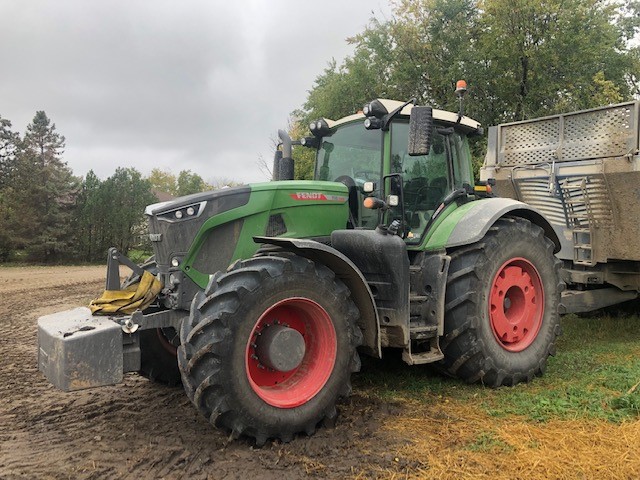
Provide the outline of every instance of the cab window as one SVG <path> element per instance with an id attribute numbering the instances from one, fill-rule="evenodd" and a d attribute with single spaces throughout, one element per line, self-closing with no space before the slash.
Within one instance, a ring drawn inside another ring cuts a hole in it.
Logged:
<path id="1" fill-rule="evenodd" d="M 408 122 L 393 122 L 391 132 L 391 168 L 393 173 L 402 173 L 403 182 L 405 221 L 409 227 L 407 239 L 408 243 L 418 243 L 431 217 L 444 197 L 451 191 L 451 176 L 447 159 L 446 136 L 440 134 L 434 129 L 432 136 L 432 142 L 430 151 L 428 155 L 411 157 L 407 153 L 409 127 Z"/>
<path id="2" fill-rule="evenodd" d="M 350 222 L 353 227 L 372 229 L 377 226 L 379 212 L 361 207 L 363 200 L 366 196 L 377 196 L 380 192 L 365 193 L 363 188 L 365 182 L 372 182 L 376 185 L 380 185 L 382 168 L 382 130 L 366 130 L 363 125 L 362 120 L 354 123 L 338 127 L 332 134 L 324 137 L 318 150 L 315 179 L 329 181 L 340 181 L 350 186 L 350 209 L 352 216 Z"/>

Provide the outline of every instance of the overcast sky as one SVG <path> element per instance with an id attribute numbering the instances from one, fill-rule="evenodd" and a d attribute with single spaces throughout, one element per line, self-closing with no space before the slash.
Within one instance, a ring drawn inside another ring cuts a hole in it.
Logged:
<path id="1" fill-rule="evenodd" d="M 291 112 L 302 105 L 315 79 L 333 57 L 339 62 L 353 50 L 344 39 L 363 30 L 371 17 L 389 18 L 392 12 L 386 0 L 341 0 L 299 1 L 289 0 L 113 1 L 103 2 L 80 0 L 34 1 L 0 0 L 0 116 L 11 120 L 14 129 L 23 132 L 37 110 L 44 110 L 67 140 L 64 158 L 76 175 L 85 175 L 91 168 L 103 179 L 112 174 L 117 166 L 134 167 L 146 175 L 155 166 L 175 173 L 188 168 L 208 180 L 224 178 L 247 182 L 267 180 L 257 167 L 260 154 L 271 164 L 273 142 L 278 128 L 284 127 Z"/>

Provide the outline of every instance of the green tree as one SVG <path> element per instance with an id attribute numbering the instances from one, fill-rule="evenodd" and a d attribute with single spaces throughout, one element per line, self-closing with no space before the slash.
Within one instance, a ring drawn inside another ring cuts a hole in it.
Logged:
<path id="1" fill-rule="evenodd" d="M 0 116 L 0 191 L 4 186 L 4 185 L 9 183 L 14 169 L 15 169 L 16 156 L 20 141 L 19 134 L 11 130 L 11 122 L 7 119 L 5 119 Z"/>
<path id="2" fill-rule="evenodd" d="M 168 171 L 157 168 L 152 169 L 148 179 L 151 185 L 151 188 L 158 191 L 168 193 L 172 195 L 177 195 L 177 180 L 174 174 Z"/>
<path id="3" fill-rule="evenodd" d="M 102 182 L 91 169 L 85 177 L 82 183 L 80 191 L 77 197 L 75 238 L 76 252 L 77 257 L 84 261 L 94 261 L 105 256 L 104 246 L 105 226 L 103 221 L 106 213 L 101 193 Z"/>
<path id="4" fill-rule="evenodd" d="M 182 196 L 205 191 L 212 187 L 204 181 L 201 176 L 188 170 L 181 170 L 177 177 L 169 171 L 154 168 L 149 175 L 148 179 L 151 185 L 152 190 L 156 191 L 165 192 L 175 196 Z"/>
<path id="5" fill-rule="evenodd" d="M 630 98 L 629 80 L 632 67 L 630 52 L 626 44 L 628 28 L 634 29 L 632 20 L 623 6 L 604 0 L 485 0 L 483 14 L 480 20 L 480 36 L 477 48 L 486 68 L 482 80 L 487 84 L 486 92 L 480 100 L 485 103 L 486 121 L 496 123 L 501 121 L 518 120 L 555 113 L 598 106 L 598 102 L 611 98 L 605 91 L 611 89 L 604 83 L 605 79 L 617 87 L 619 95 L 613 98 Z M 619 21 L 621 16 L 625 18 L 624 28 Z"/>
<path id="6" fill-rule="evenodd" d="M 18 133 L 12 131 L 10 120 L 0 117 L 0 261 L 4 261 L 8 260 L 15 246 L 15 238 L 13 233 L 9 227 L 8 220 L 15 215 L 15 210 L 8 196 L 16 166 L 16 158 L 20 140 Z"/>
<path id="7" fill-rule="evenodd" d="M 295 160 L 294 167 L 294 178 L 300 180 L 310 180 L 314 178 L 315 154 L 315 149 L 313 149 L 301 146 L 293 146 L 292 151 L 292 155 Z M 308 135 L 308 127 L 306 123 L 294 120 L 290 121 L 289 132 L 290 137 L 294 139 L 298 139 Z"/>
<path id="8" fill-rule="evenodd" d="M 68 257 L 72 250 L 72 221 L 78 182 L 61 157 L 64 150 L 64 137 L 57 132 L 55 126 L 43 111 L 38 111 L 29 125 L 20 145 L 16 158 L 15 167 L 11 177 L 11 184 L 5 190 L 4 200 L 14 209 L 7 219 L 8 227 L 12 233 L 15 247 L 26 250 L 30 260 L 45 262 L 59 261 Z"/>
<path id="9" fill-rule="evenodd" d="M 402 0 L 397 3 L 393 19 L 382 22 L 373 18 L 366 29 L 348 40 L 354 47 L 354 55 L 347 57 L 340 66 L 333 60 L 322 74 L 318 76 L 303 108 L 304 115 L 297 115 L 304 121 L 320 116 L 336 119 L 355 112 L 372 98 L 392 98 L 404 101 L 414 97 L 422 104 L 427 103 L 442 108 L 448 105 L 455 109 L 454 99 L 451 93 L 457 79 L 468 73 L 475 60 L 470 48 L 477 31 L 478 8 L 472 0 Z"/>
<path id="10" fill-rule="evenodd" d="M 143 214 L 146 206 L 156 201 L 151 189 L 151 182 L 145 178 L 134 168 L 117 168 L 114 174 L 103 182 L 95 192 L 100 206 L 99 212 L 97 241 L 92 255 L 100 259 L 105 255 L 108 248 L 113 246 L 126 255 L 131 248 L 139 245 L 142 241 L 141 235 L 145 232 L 145 219 Z"/>
<path id="11" fill-rule="evenodd" d="M 364 102 L 376 97 L 404 100 L 415 96 L 420 103 L 450 110 L 458 109 L 453 92 L 456 79 L 463 78 L 470 80 L 470 93 L 465 106 L 467 114 L 488 125 L 599 105 L 632 98 L 632 94 L 640 91 L 636 72 L 640 64 L 640 53 L 628 42 L 638 31 L 640 2 L 630 1 L 617 3 L 604 0 L 400 0 L 394 4 L 394 17 L 385 21 L 372 19 L 366 30 L 348 40 L 354 45 L 354 53 L 338 65 L 334 60 L 317 78 L 298 117 L 303 122 L 322 116 L 335 119 L 355 112 Z"/>
<path id="12" fill-rule="evenodd" d="M 179 174 L 176 183 L 176 192 L 177 196 L 182 196 L 205 191 L 211 188 L 198 174 L 193 173 L 189 170 L 182 170 Z"/>

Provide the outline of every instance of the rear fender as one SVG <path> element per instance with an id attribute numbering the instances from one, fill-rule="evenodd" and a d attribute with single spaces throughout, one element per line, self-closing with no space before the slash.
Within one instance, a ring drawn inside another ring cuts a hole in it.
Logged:
<path id="1" fill-rule="evenodd" d="M 380 329 L 378 316 L 373 295 L 363 275 L 350 259 L 332 247 L 313 240 L 264 237 L 254 237 L 255 242 L 263 244 L 271 244 L 326 266 L 332 270 L 336 275 L 351 290 L 351 297 L 360 311 L 360 317 L 358 324 L 362 331 L 364 339 L 361 349 L 370 356 L 381 358 Z"/>
<path id="2" fill-rule="evenodd" d="M 426 246 L 427 250 L 456 247 L 470 244 L 480 241 L 495 222 L 499 219 L 506 216 L 512 216 L 524 218 L 541 227 L 546 235 L 554 244 L 554 253 L 560 251 L 561 245 L 558 237 L 552 226 L 536 208 L 519 201 L 507 198 L 490 198 L 472 202 L 464 205 L 455 210 L 436 226 L 434 232 L 430 234 Z"/>

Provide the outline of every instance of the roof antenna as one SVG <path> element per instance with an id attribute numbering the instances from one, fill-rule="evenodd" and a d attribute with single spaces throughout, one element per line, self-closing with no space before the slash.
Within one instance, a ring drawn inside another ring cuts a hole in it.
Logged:
<path id="1" fill-rule="evenodd" d="M 458 98 L 459 104 L 459 108 L 457 122 L 459 124 L 464 114 L 463 98 L 467 91 L 467 84 L 465 80 L 458 80 L 456 83 L 456 88 L 455 93 Z"/>

